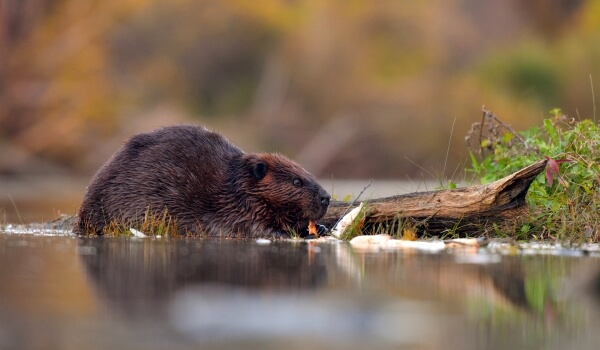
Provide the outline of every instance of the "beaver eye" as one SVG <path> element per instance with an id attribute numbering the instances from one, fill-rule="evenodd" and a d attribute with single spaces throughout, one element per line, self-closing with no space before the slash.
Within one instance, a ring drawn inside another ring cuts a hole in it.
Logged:
<path id="1" fill-rule="evenodd" d="M 302 181 L 300 179 L 296 178 L 295 180 L 294 178 L 293 184 L 298 187 L 302 186 Z"/>

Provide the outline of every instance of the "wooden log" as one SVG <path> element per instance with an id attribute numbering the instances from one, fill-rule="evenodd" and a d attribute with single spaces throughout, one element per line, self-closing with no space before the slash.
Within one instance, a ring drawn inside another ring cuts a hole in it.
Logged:
<path id="1" fill-rule="evenodd" d="M 546 165 L 546 160 L 541 160 L 491 184 L 471 186 L 455 189 L 412 193 L 364 201 L 367 207 L 363 232 L 368 233 L 370 229 L 397 229 L 399 221 L 404 223 L 409 222 L 418 234 L 442 235 L 446 232 L 452 231 L 461 235 L 476 233 L 482 233 L 493 228 L 494 224 L 504 227 L 516 224 L 528 210 L 525 198 L 530 185 L 537 175 L 542 172 Z M 334 201 L 330 206 L 324 218 L 318 222 L 329 227 L 333 226 L 349 209 L 349 203 Z"/>

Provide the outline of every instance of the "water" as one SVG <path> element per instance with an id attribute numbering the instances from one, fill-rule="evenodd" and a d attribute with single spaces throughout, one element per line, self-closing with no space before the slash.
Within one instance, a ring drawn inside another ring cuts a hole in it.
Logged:
<path id="1" fill-rule="evenodd" d="M 595 246 L 586 250 L 533 244 L 518 247 L 497 243 L 484 248 L 473 248 L 435 253 L 420 253 L 415 251 L 358 249 L 345 242 L 280 241 L 267 242 L 228 240 L 145 238 L 79 238 L 53 231 L 13 229 L 0 234 L 0 349 L 237 349 L 332 349 L 533 349 L 596 348 L 600 335 L 596 330 L 600 308 L 600 265 Z"/>

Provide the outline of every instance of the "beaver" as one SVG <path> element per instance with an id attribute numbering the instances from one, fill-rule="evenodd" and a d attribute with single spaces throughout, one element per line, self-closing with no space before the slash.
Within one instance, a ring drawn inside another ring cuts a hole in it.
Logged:
<path id="1" fill-rule="evenodd" d="M 329 205 L 330 196 L 317 182 L 315 177 L 289 158 L 277 153 L 246 153 L 219 134 L 199 126 L 182 125 L 167 127 L 133 136 L 100 169 L 92 179 L 83 200 L 73 232 L 80 234 L 102 234 L 106 226 L 116 223 L 126 228 L 138 226 L 149 213 L 152 217 L 161 217 L 166 213 L 175 223 L 179 232 L 211 236 L 240 237 L 277 237 L 304 232 L 309 222 L 323 218 Z"/>

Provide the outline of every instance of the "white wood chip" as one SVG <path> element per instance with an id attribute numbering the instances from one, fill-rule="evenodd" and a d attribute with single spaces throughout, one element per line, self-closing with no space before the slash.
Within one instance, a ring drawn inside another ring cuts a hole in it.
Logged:
<path id="1" fill-rule="evenodd" d="M 133 228 L 130 228 L 130 232 L 132 233 L 134 237 L 141 237 L 139 238 L 147 237 L 147 235 L 142 232 L 137 230 Z"/>
<path id="2" fill-rule="evenodd" d="M 336 225 L 332 230 L 331 234 L 336 237 L 339 238 L 353 222 L 357 217 L 361 210 L 364 204 L 361 202 L 357 207 L 353 209 L 344 216 Z"/>
<path id="3" fill-rule="evenodd" d="M 266 245 L 271 244 L 271 240 L 263 238 L 258 238 L 257 240 L 256 238 L 256 243 L 262 245 Z"/>

